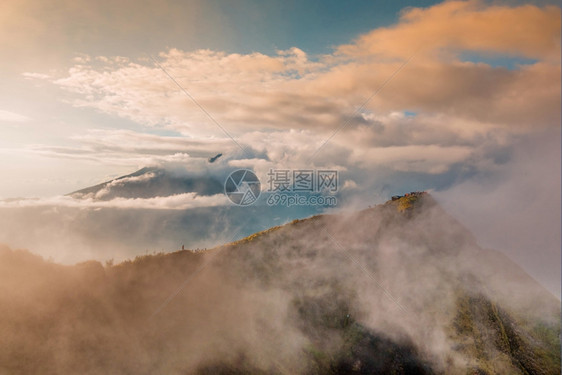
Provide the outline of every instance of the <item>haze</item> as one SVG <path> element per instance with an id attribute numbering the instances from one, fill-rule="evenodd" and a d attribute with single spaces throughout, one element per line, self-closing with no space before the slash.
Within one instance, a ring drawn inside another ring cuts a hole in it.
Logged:
<path id="1" fill-rule="evenodd" d="M 458 1 L 391 2 L 275 1 L 266 2 L 186 1 L 118 2 L 7 0 L 0 15 L 0 155 L 2 228 L 0 242 L 67 263 L 90 259 L 126 258 L 156 250 L 172 251 L 181 245 L 172 241 L 123 248 L 118 236 L 108 238 L 102 254 L 97 240 L 77 232 L 61 239 L 40 213 L 46 210 L 65 223 L 92 216 L 93 210 L 120 210 L 123 228 L 131 227 L 136 210 L 192 210 L 229 206 L 230 202 L 221 196 L 180 197 L 173 201 L 148 198 L 109 200 L 102 204 L 65 199 L 63 195 L 149 166 L 217 176 L 228 170 L 251 167 L 264 182 L 268 169 L 339 169 L 341 182 L 339 210 L 352 210 L 383 202 L 392 195 L 426 189 L 475 234 L 479 244 L 505 253 L 559 298 L 560 294 L 560 85 L 560 9 L 558 2 Z M 210 222 L 204 237 L 194 238 L 193 244 L 221 243 L 236 236 L 236 222 L 242 214 Z M 296 212 L 268 212 L 253 219 L 267 227 L 314 213 L 305 210 Z M 96 221 L 83 221 L 76 225 L 91 228 Z M 211 165 L 207 160 L 221 152 L 223 156 Z M 177 85 L 188 91 L 195 103 Z"/>

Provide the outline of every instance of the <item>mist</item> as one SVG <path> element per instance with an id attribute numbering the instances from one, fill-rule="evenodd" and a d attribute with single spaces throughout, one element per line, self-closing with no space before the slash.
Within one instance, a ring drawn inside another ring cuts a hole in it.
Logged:
<path id="1" fill-rule="evenodd" d="M 0 15 L 0 77 L 0 332 L 0 374 L 331 375 L 367 374 L 556 375 L 561 373 L 561 81 L 561 11 L 555 1 L 453 0 L 376 2 L 292 1 L 159 0 L 155 1 L 5 0 Z"/>
<path id="2" fill-rule="evenodd" d="M 465 182 L 445 190 L 433 192 L 434 197 L 441 203 L 443 207 L 470 229 L 483 247 L 502 251 L 521 266 L 550 291 L 560 299 L 561 272 L 560 261 L 561 238 L 560 234 L 561 220 L 561 150 L 560 141 L 561 135 L 560 128 L 529 135 L 523 135 L 514 144 L 506 161 L 492 173 L 482 173 Z"/>
<path id="3" fill-rule="evenodd" d="M 47 262 L 25 251 L 2 250 L 2 330 L 0 366 L 11 373 L 100 373 L 165 373 L 169 374 L 246 373 L 303 374 L 343 373 L 348 370 L 388 372 L 390 368 L 402 368 L 401 372 L 464 374 L 467 368 L 492 367 L 492 373 L 518 373 L 519 365 L 545 360 L 534 356 L 525 335 L 507 332 L 526 349 L 523 353 L 506 352 L 491 341 L 485 344 L 495 361 L 485 360 L 472 352 L 470 340 L 497 335 L 497 329 L 489 323 L 480 323 L 478 336 L 467 335 L 458 325 L 466 316 L 463 301 L 473 300 L 476 307 L 491 308 L 507 328 L 516 326 L 531 336 L 537 323 L 559 331 L 559 303 L 502 254 L 478 248 L 475 238 L 428 197 L 411 210 L 402 211 L 394 202 L 346 215 L 323 215 L 277 227 L 230 244 L 202 251 L 141 256 L 118 264 L 88 262 L 69 267 Z"/>

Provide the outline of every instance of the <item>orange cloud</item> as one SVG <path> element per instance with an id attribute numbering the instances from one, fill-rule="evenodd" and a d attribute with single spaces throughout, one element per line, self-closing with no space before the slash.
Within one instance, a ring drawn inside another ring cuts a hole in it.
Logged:
<path id="1" fill-rule="evenodd" d="M 391 58 L 408 56 L 419 49 L 431 53 L 455 52 L 463 50 L 497 54 L 504 54 L 542 60 L 560 60 L 560 42 L 561 20 L 559 7 L 551 6 L 540 8 L 533 5 L 523 5 L 515 7 L 497 5 L 491 6 L 480 0 L 470 1 L 450 1 L 427 8 L 409 8 L 402 13 L 399 23 L 387 28 L 378 28 L 358 38 L 355 43 L 341 46 L 337 49 L 339 54 L 350 56 L 374 55 Z"/>
<path id="2" fill-rule="evenodd" d="M 396 26 L 376 29 L 357 39 L 355 43 L 339 47 L 334 54 L 318 60 L 309 58 L 304 51 L 294 48 L 268 55 L 256 52 L 245 54 L 206 50 L 184 51 L 172 48 L 159 55 L 160 64 L 240 142 L 272 160 L 280 160 L 297 165 L 314 151 L 303 156 L 302 150 L 314 150 L 341 124 L 349 125 L 330 141 L 330 160 L 345 160 L 349 165 L 384 164 L 401 171 L 418 170 L 439 174 L 463 160 L 486 167 L 487 149 L 502 148 L 511 137 L 547 128 L 560 128 L 560 65 L 559 61 L 560 21 L 559 8 L 553 7 L 487 5 L 478 1 L 451 1 L 427 8 L 405 10 Z M 90 134 L 77 140 L 84 145 L 75 150 L 40 148 L 39 152 L 62 157 L 114 160 L 126 157 L 129 162 L 141 160 L 176 161 L 184 152 L 195 157 L 207 143 L 203 140 L 221 140 L 221 145 L 213 148 L 216 152 L 237 152 L 236 147 L 223 137 L 222 133 L 188 97 L 150 60 L 81 56 L 73 68 L 63 75 L 44 77 L 26 74 L 27 78 L 43 78 L 75 94 L 73 105 L 89 107 L 145 125 L 173 130 L 189 137 L 191 143 L 178 145 L 166 139 L 143 139 L 135 137 L 123 142 L 123 135 Z M 461 60 L 463 51 L 530 58 L 536 61 L 509 68 Z M 380 87 L 419 45 L 423 49 L 379 92 Z M 418 113 L 411 118 L 396 118 L 405 111 Z M 356 111 L 371 96 L 370 101 Z"/>

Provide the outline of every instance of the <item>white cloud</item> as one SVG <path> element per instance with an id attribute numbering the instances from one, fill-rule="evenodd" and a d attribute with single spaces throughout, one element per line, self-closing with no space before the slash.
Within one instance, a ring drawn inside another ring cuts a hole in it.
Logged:
<path id="1" fill-rule="evenodd" d="M 446 116 L 457 124 L 465 123 L 464 131 L 493 132 L 500 128 L 518 132 L 558 126 L 560 121 L 560 63 L 551 56 L 559 56 L 559 44 L 549 42 L 559 40 L 560 21 L 555 8 L 495 6 L 475 1 L 463 2 L 451 1 L 424 9 L 407 9 L 394 27 L 375 29 L 348 45 L 338 47 L 334 54 L 314 59 L 295 47 L 270 56 L 257 52 L 244 54 L 207 50 L 183 51 L 173 48 L 159 54 L 158 58 L 162 67 L 206 109 L 225 129 L 236 137 L 246 132 L 300 129 L 308 129 L 325 135 L 349 120 L 349 116 L 391 76 L 410 53 L 430 35 L 437 33 L 440 37 L 433 38 L 363 109 L 382 117 L 411 110 L 426 116 Z M 224 138 L 222 131 L 149 59 L 132 60 L 124 57 L 99 56 L 91 59 L 84 57 L 66 73 L 50 81 L 75 95 L 73 105 L 81 107 L 89 107 L 148 126 L 174 130 L 186 136 Z M 531 57 L 537 61 L 510 69 L 461 60 L 462 52 Z M 497 23 L 485 21 L 494 18 L 516 21 L 529 26 L 531 33 L 516 29 L 509 37 L 483 38 L 482 34 L 498 35 Z M 366 122 L 360 113 L 352 119 L 349 129 Z M 433 136 L 436 128 L 428 121 L 423 124 Z M 439 24 L 439 32 L 430 28 Z M 549 25 L 539 30 L 536 25 Z"/>
<path id="2" fill-rule="evenodd" d="M 27 79 L 35 79 L 46 80 L 50 78 L 51 78 L 51 76 L 47 74 L 41 73 L 28 72 L 24 72 L 22 75 Z M 76 60 L 73 61 L 77 62 Z"/>
<path id="3" fill-rule="evenodd" d="M 252 166 L 261 173 L 272 167 L 294 168 L 328 166 L 359 173 L 375 168 L 433 175 L 445 174 L 456 165 L 463 164 L 466 170 L 495 170 L 498 154 L 520 135 L 542 129 L 560 127 L 560 73 L 559 52 L 560 14 L 552 7 L 493 5 L 476 1 L 450 1 L 423 9 L 410 8 L 403 12 L 398 22 L 390 27 L 372 30 L 347 45 L 337 47 L 333 54 L 316 58 L 295 47 L 269 56 L 258 52 L 242 54 L 208 50 L 184 51 L 172 48 L 157 55 L 159 64 L 241 144 L 253 154 L 248 158 L 150 59 L 135 60 L 124 57 L 82 56 L 68 72 L 49 79 L 52 83 L 73 94 L 74 106 L 94 108 L 104 113 L 132 120 L 143 126 L 177 131 L 182 137 L 163 137 L 126 130 L 94 130 L 71 138 L 78 145 L 70 147 L 35 146 L 33 150 L 46 156 L 82 159 L 108 164 L 141 165 L 179 161 L 199 165 L 214 153 L 226 154 L 221 160 L 231 166 Z M 482 53 L 505 58 L 517 56 L 534 59 L 526 65 L 515 65 L 512 69 L 462 60 L 462 52 Z M 379 88 L 418 46 L 424 47 L 379 93 Z M 529 26 L 529 32 L 514 28 L 514 34 L 504 35 L 499 25 L 513 22 Z M 314 160 L 308 160 L 330 135 L 343 124 L 349 124 L 329 141 Z M 502 19 L 500 23 L 486 22 L 491 19 Z M 489 41 L 483 35 L 493 35 Z"/>
<path id="4" fill-rule="evenodd" d="M 15 122 L 17 123 L 26 122 L 30 120 L 30 118 L 26 116 L 16 113 L 4 110 L 0 110 L 0 122 Z"/>
<path id="5" fill-rule="evenodd" d="M 94 196 L 89 198 L 93 198 L 96 200 L 102 199 L 103 197 L 108 195 L 114 187 L 122 186 L 128 183 L 133 182 L 145 182 L 155 177 L 155 173 L 147 173 L 139 176 L 134 176 L 121 178 L 113 180 L 107 183 L 103 188 L 96 192 Z M 85 198 L 84 196 L 80 198 Z"/>
<path id="6" fill-rule="evenodd" d="M 365 167 L 372 165 L 387 165 L 392 166 L 396 171 L 421 173 L 438 174 L 446 172 L 452 164 L 464 161 L 471 155 L 472 149 L 468 147 L 462 147 L 458 146 L 450 147 L 442 147 L 434 145 L 408 145 L 406 146 L 396 146 L 380 148 L 372 148 L 365 152 L 354 152 L 351 157 L 352 162 L 356 163 Z"/>
<path id="7" fill-rule="evenodd" d="M 114 208 L 125 209 L 143 209 L 166 210 L 184 210 L 199 207 L 208 207 L 221 206 L 230 204 L 227 197 L 223 194 L 219 194 L 211 196 L 200 196 L 195 193 L 185 193 L 164 197 L 142 198 L 116 198 L 106 201 L 102 201 L 91 199 L 77 199 L 67 196 L 58 196 L 49 198 L 33 199 L 13 199 L 0 201 L 0 208 L 7 208 L 36 207 L 66 207 L 86 209 Z"/>
<path id="8" fill-rule="evenodd" d="M 492 174 L 485 174 L 459 184 L 441 192 L 434 192 L 435 198 L 451 213 L 465 224 L 475 234 L 482 246 L 497 249 L 503 251 L 520 264 L 545 285 L 556 295 L 560 296 L 561 196 L 561 181 L 560 177 L 561 159 L 560 128 L 521 138 L 517 142 L 512 159 Z"/>
<path id="9" fill-rule="evenodd" d="M 253 167 L 261 178 L 271 168 L 333 168 L 345 172 L 344 190 L 372 198 L 374 190 L 388 196 L 388 190 L 413 184 L 425 188 L 460 183 L 473 176 L 474 181 L 460 185 L 457 191 L 464 199 L 478 186 L 480 176 L 488 174 L 510 181 L 502 172 L 514 148 L 520 147 L 515 141 L 546 129 L 560 129 L 560 11 L 559 7 L 516 6 L 484 1 L 447 1 L 427 8 L 407 8 L 394 25 L 374 29 L 346 45 L 337 46 L 333 54 L 315 57 L 296 47 L 269 55 L 261 53 L 232 53 L 208 50 L 184 51 L 172 48 L 159 54 L 157 60 L 238 142 L 252 152 L 249 158 L 149 59 L 78 55 L 67 72 L 23 73 L 24 79 L 42 79 L 63 90 L 72 105 L 135 122 L 138 131 L 118 129 L 92 129 L 84 133 L 71 135 L 65 145 L 32 145 L 26 151 L 52 158 L 62 158 L 108 166 L 138 167 L 155 164 L 180 164 L 196 171 L 244 167 Z M 69 197 L 1 202 L 0 207 L 57 206 L 99 209 L 107 207 L 120 208 L 182 209 L 228 204 L 225 196 L 201 197 L 189 193 L 175 196 L 144 199 L 76 200 Z M 519 174 L 518 165 L 539 172 L 525 181 L 535 183 L 532 196 L 561 190 L 552 181 L 560 181 L 560 169 L 542 168 L 538 160 L 526 166 L 521 155 L 513 167 L 513 174 Z M 516 57 L 529 59 L 528 63 L 507 68 L 463 59 L 463 53 L 508 60 Z M 358 106 L 373 94 L 414 51 L 416 56 L 358 112 Z M 518 195 L 507 184 L 498 189 L 502 205 L 509 205 Z M 31 120 L 20 114 L 0 110 L 0 121 L 20 122 Z M 490 195 L 490 205 L 481 205 L 475 221 L 491 213 L 496 197 Z M 308 159 L 338 127 L 348 123 L 312 160 Z M 143 133 L 149 131 L 172 130 L 182 136 L 165 136 Z M 218 153 L 225 155 L 210 167 L 206 159 Z M 545 140 L 532 144 L 542 150 Z M 539 217 L 534 208 L 527 217 Z M 509 234 L 510 228 L 503 228 L 500 235 Z M 540 207 L 549 207 L 547 198 Z M 528 227 L 546 224 L 538 221 Z M 545 190 L 542 183 L 555 188 Z"/>

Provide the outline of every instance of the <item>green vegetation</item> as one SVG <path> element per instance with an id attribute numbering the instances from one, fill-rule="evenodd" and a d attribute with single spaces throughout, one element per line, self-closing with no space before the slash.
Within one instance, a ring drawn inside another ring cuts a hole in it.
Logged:
<path id="1" fill-rule="evenodd" d="M 516 323 L 514 319 L 490 300 L 482 295 L 475 296 L 462 293 L 457 302 L 457 313 L 453 322 L 456 338 L 461 343 L 456 350 L 475 360 L 474 369 L 485 374 L 498 374 L 513 373 L 551 375 L 560 374 L 560 343 L 557 336 L 558 328 L 547 326 L 543 323 L 536 323 L 534 330 L 528 330 L 525 322 Z"/>
<path id="2" fill-rule="evenodd" d="M 414 205 L 420 198 L 419 196 L 413 195 L 408 195 L 410 196 L 405 196 L 400 198 L 397 202 L 398 204 L 397 208 L 399 212 L 403 212 L 412 209 Z"/>
<path id="3" fill-rule="evenodd" d="M 0 249 L 0 373 L 90 374 L 276 374 L 327 375 L 345 374 L 466 374 L 549 375 L 560 374 L 560 323 L 523 308 L 489 291 L 493 284 L 478 272 L 489 261 L 494 272 L 504 270 L 503 258 L 489 257 L 469 239 L 470 233 L 445 213 L 426 215 L 430 201 L 414 194 L 346 217 L 320 215 L 263 231 L 227 245 L 202 252 L 183 251 L 142 255 L 119 264 L 86 262 L 73 266 L 55 265 L 28 253 Z M 527 297 L 556 313 L 558 306 L 542 296 L 540 286 L 524 285 L 538 294 Z M 384 296 L 379 285 L 386 286 L 407 310 L 402 316 Z M 478 256 L 478 265 L 460 264 L 472 255 Z M 521 270 L 511 270 L 520 281 Z M 460 247 L 464 257 L 460 257 L 454 247 Z M 337 247 L 330 235 L 342 245 Z"/>

